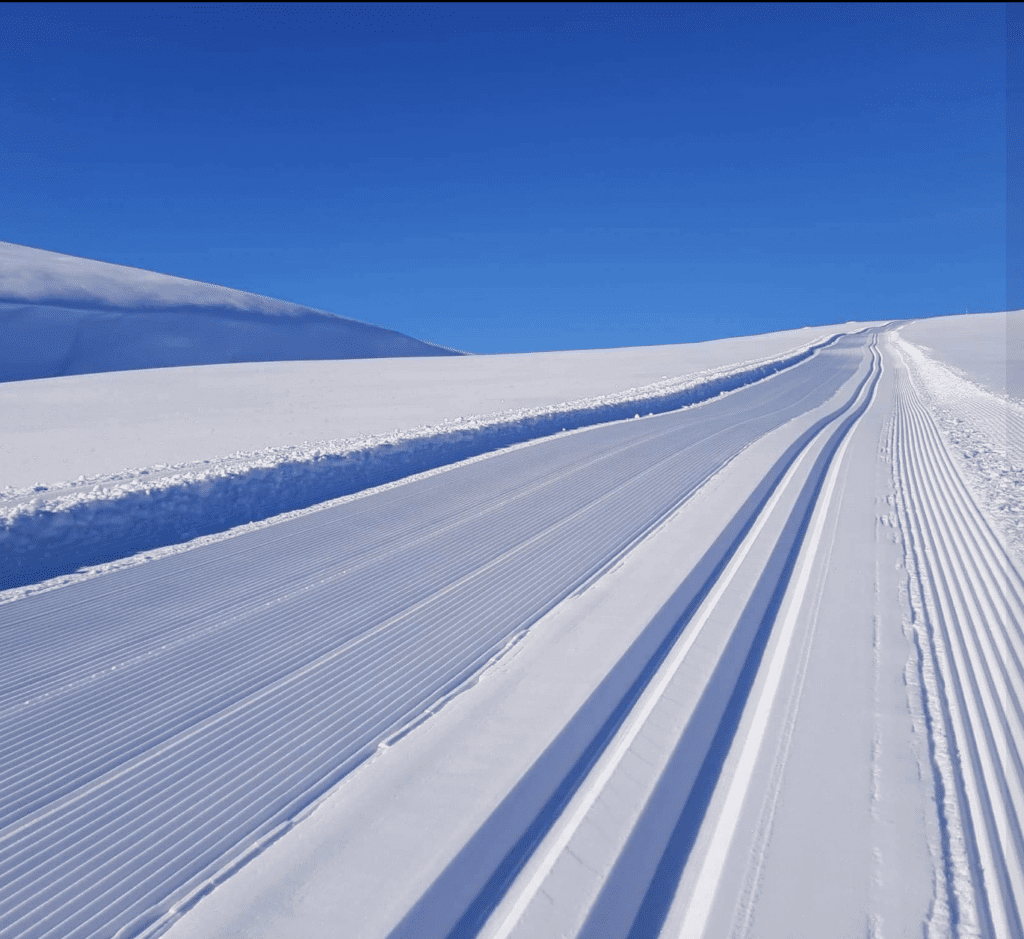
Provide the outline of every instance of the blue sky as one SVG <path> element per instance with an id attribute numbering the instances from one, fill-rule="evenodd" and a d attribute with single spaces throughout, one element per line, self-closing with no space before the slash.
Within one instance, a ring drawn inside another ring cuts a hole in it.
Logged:
<path id="1" fill-rule="evenodd" d="M 457 5 L 4 5 L 0 7 L 0 240 L 152 269 L 300 302 L 470 351 L 505 352 L 685 342 L 838 321 L 1003 309 L 1006 301 L 1006 15 L 1004 5 Z"/>

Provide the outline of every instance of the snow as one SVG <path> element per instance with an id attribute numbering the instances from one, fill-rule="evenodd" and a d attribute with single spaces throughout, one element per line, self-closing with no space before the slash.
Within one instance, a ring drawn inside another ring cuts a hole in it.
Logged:
<path id="1" fill-rule="evenodd" d="M 7 558 L 0 587 L 9 589 L 68 574 L 86 566 L 97 565 L 282 515 L 523 442 L 601 423 L 672 411 L 717 397 L 798 364 L 834 342 L 838 334 L 774 357 L 717 368 L 616 393 L 541 407 L 515 409 L 361 439 L 263 450 L 195 464 L 162 465 L 50 486 L 3 489 L 0 501 L 0 546 Z"/>
<path id="2" fill-rule="evenodd" d="M 977 499 L 1019 563 L 1024 563 L 1024 399 L 1006 394 L 1008 374 L 1012 380 L 1016 362 L 1024 361 L 1024 349 L 1009 342 L 1009 337 L 1024 332 L 1024 312 L 980 315 L 944 318 L 955 322 L 927 320 L 900 328 L 900 351 L 960 473 L 968 480 Z"/>
<path id="3" fill-rule="evenodd" d="M 559 598 L 586 585 L 759 433 L 794 417 L 812 430 L 822 419 L 806 414 L 808 394 L 832 413 L 834 391 L 867 374 L 860 354 L 835 344 L 806 361 L 809 368 L 778 371 L 774 394 L 763 395 L 756 383 L 690 409 L 559 435 L 212 545 L 0 606 L 9 646 L 6 706 L 18 710 L 20 726 L 46 726 L 55 712 L 79 715 L 42 735 L 19 735 L 14 753 L 34 785 L 14 799 L 18 825 L 60 825 L 60 864 L 78 866 L 94 848 L 116 843 L 178 860 L 161 868 L 163 880 L 136 882 L 141 890 L 163 885 L 172 909 L 222 869 L 212 846 L 229 840 L 244 854 L 291 820 L 287 806 L 317 797 L 329 775 L 361 759 L 473 676 Z M 94 870 L 95 887 L 44 878 L 18 882 L 21 897 L 8 922 L 27 929 L 43 909 L 72 888 L 75 908 L 91 921 L 128 924 L 141 914 L 131 891 L 95 921 L 105 884 L 128 859 L 121 848 Z M 120 791 L 137 792 L 142 804 L 163 803 L 210 784 L 220 791 L 189 802 L 198 810 L 188 830 L 163 809 L 156 816 L 126 813 Z M 224 727 L 255 727 L 234 741 L 243 762 L 232 769 L 203 755 L 220 747 Z M 60 767 L 77 765 L 83 778 L 103 780 L 52 812 L 46 804 L 77 784 Z M 263 664 L 259 678 L 231 664 L 240 647 Z M 339 648 L 335 627 L 324 629 L 312 611 L 324 607 L 349 635 Z M 53 631 L 68 600 L 77 608 L 75 631 Z M 80 814 L 96 819 L 98 835 L 82 839 L 73 820 Z M 282 766 L 309 766 L 308 775 L 258 769 L 252 759 Z M 24 870 L 52 868 L 45 841 Z M 193 572 L 185 593 L 164 578 L 178 568 Z M 144 842 L 122 840 L 127 830 L 153 832 Z M 114 692 L 121 704 L 114 711 L 96 706 Z M 227 589 L 228 608 L 203 598 Z M 788 432 L 774 445 L 785 457 L 792 447 Z M 167 788 L 167 760 L 176 766 L 174 788 Z M 716 552 L 729 544 L 708 527 Z M 360 678 L 352 670 L 357 660 L 370 667 Z M 584 718 L 584 727 L 600 717 L 602 707 Z M 262 805 L 282 806 L 268 819 Z M 272 737 L 288 750 L 274 754 Z M 216 559 L 230 560 L 230 574 Z"/>
<path id="4" fill-rule="evenodd" d="M 901 328 L 901 337 L 929 353 L 962 377 L 979 385 L 996 395 L 1008 395 L 1024 403 L 1024 311 L 939 317 L 912 321 Z"/>
<path id="5" fill-rule="evenodd" d="M 597 730 L 607 707 L 593 690 L 593 674 L 610 676 L 601 690 L 609 702 L 619 699 L 640 667 L 669 632 L 692 597 L 696 577 L 680 586 L 678 571 L 704 572 L 719 528 L 715 521 L 741 512 L 749 482 L 749 465 L 772 466 L 784 452 L 782 435 L 755 443 L 743 464 L 729 464 L 709 487 L 637 547 L 632 555 L 588 590 L 567 599 L 536 625 L 472 689 L 450 701 L 437 717 L 419 726 L 395 746 L 383 748 L 314 809 L 309 816 L 169 930 L 168 937 L 244 936 L 321 935 L 324 922 L 348 934 L 386 936 L 427 891 L 434 890 L 415 922 L 395 936 L 446 934 L 441 924 L 459 893 L 469 894 L 479 882 L 492 838 L 471 838 L 479 831 L 514 825 L 519 801 L 517 786 L 533 767 L 535 786 L 552 785 L 541 769 L 555 779 L 572 764 L 581 743 Z M 471 847 L 450 865 L 450 858 L 467 841 Z M 576 734 L 559 733 L 570 726 Z"/>
<path id="6" fill-rule="evenodd" d="M 1021 576 L 1024 410 L 1013 387 L 1021 313 L 810 329 L 688 346 L 543 354 L 208 365 L 18 381 L 0 385 L 5 578 L 0 615 L 0 937 L 318 937 L 777 936 L 1020 936 L 1024 930 L 1024 716 L 1024 580 Z"/>
<path id="7" fill-rule="evenodd" d="M 544 902 L 530 915 L 529 895 L 513 889 L 492 911 L 482 936 L 578 934 L 589 907 L 579 897 L 602 889 L 603 881 L 558 871 L 582 852 L 586 865 L 611 879 L 601 896 L 614 905 L 601 914 L 629 912 L 643 897 L 644 880 L 623 876 L 636 865 L 609 868 L 593 854 L 622 844 L 607 839 L 624 808 L 645 805 L 628 794 L 652 758 L 651 745 L 669 726 L 686 727 L 685 713 L 670 716 L 713 675 L 727 690 L 736 676 L 713 669 L 728 636 L 720 600 L 742 612 L 767 560 L 774 555 L 793 507 L 828 465 L 815 458 L 839 442 L 833 432 L 814 438 L 823 417 L 837 416 L 834 399 L 752 446 L 597 584 L 560 604 L 474 686 L 356 772 L 306 818 L 179 921 L 168 934 L 173 937 L 323 935 L 325 927 L 347 934 L 404 936 L 476 934 L 452 922 L 474 898 L 488 895 L 487 874 L 512 845 L 536 804 L 557 785 L 659 642 L 664 643 L 704 580 L 715 569 L 722 519 L 733 519 L 743 544 L 703 607 L 705 635 L 689 631 L 702 611 L 689 620 L 684 642 L 653 680 L 618 732 L 629 735 L 606 750 L 621 762 L 597 763 L 517 879 L 527 888 L 541 878 Z M 667 803 L 654 818 L 673 818 L 688 790 L 681 780 L 701 765 L 696 738 L 692 750 L 673 757 Z M 872 396 L 865 362 L 839 399 L 839 425 L 857 420 Z M 748 494 L 789 467 L 784 483 L 752 532 L 744 534 L 741 519 L 752 509 Z M 613 811 L 599 824 L 603 839 L 569 845 L 575 833 L 560 820 L 585 818 L 600 804 Z M 641 757 L 615 785 L 609 782 L 641 732 L 647 741 Z M 801 435 L 814 439 L 816 448 L 794 466 L 785 458 Z M 645 865 L 661 853 L 652 847 Z M 657 715 L 652 729 L 643 714 Z M 804 568 L 817 551 L 804 553 Z M 693 572 L 679 585 L 680 571 Z"/>
<path id="8" fill-rule="evenodd" d="M 455 354 L 451 351 L 383 328 L 287 302 L 153 272 L 0 242 L 0 331 L 5 339 L 0 349 L 0 382 L 121 370 L 231 362 L 409 356 Z"/>
<path id="9" fill-rule="evenodd" d="M 510 355 L 295 362 L 248 363 L 106 373 L 0 384 L 0 487 L 57 486 L 61 481 L 108 476 L 158 465 L 177 466 L 224 458 L 236 452 L 252 452 L 326 441 L 351 441 L 442 425 L 457 419 L 556 407 L 565 402 L 625 394 L 635 389 L 756 360 L 781 356 L 837 333 L 832 326 L 694 344 Z"/>

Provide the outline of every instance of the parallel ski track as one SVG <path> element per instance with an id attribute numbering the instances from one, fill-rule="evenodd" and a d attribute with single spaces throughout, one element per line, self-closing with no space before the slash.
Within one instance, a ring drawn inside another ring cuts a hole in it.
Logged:
<path id="1" fill-rule="evenodd" d="M 239 537 L 0 607 L 0 937 L 132 936 L 302 811 L 401 727 L 468 680 L 518 633 L 609 566 L 751 441 L 831 397 L 855 372 L 862 354 L 858 344 L 846 342 L 762 383 L 694 408 L 551 439 Z"/>
<path id="2" fill-rule="evenodd" d="M 950 370 L 943 364 L 931 359 L 902 338 L 896 345 L 911 369 L 915 387 L 933 416 L 955 464 L 972 491 L 976 500 L 1019 565 L 1024 561 L 1024 519 L 1019 498 L 1020 487 L 1024 484 L 1024 408 L 1012 399 L 998 396 Z"/>
<path id="3" fill-rule="evenodd" d="M 656 844 L 664 847 L 693 788 L 700 788 L 694 777 L 708 775 L 700 766 L 700 737 L 710 748 L 718 721 L 728 723 L 727 711 L 742 706 L 745 684 L 756 670 L 761 648 L 774 622 L 773 593 L 780 596 L 803 541 L 803 533 L 817 503 L 817 494 L 839 445 L 870 402 L 880 374 L 881 358 L 869 339 L 870 367 L 848 402 L 807 439 L 715 572 L 689 611 L 660 646 L 584 755 L 548 802 L 538 808 L 537 819 L 502 860 L 500 866 L 448 933 L 449 939 L 482 935 L 499 939 L 515 935 L 653 935 L 659 916 L 646 909 L 645 887 L 660 867 Z M 674 724 L 671 712 L 691 706 L 678 683 L 691 684 L 706 666 L 704 660 L 718 644 L 724 661 L 711 670 L 708 686 L 691 703 L 695 708 L 691 722 L 677 724 L 688 744 L 669 730 Z M 737 592 L 746 598 L 748 590 L 753 592 L 740 606 L 742 622 L 719 623 L 730 628 L 717 639 L 701 648 L 703 626 L 718 615 L 719 604 Z M 745 560 L 766 524 L 782 529 L 767 546 L 773 558 L 764 569 Z M 807 453 L 818 453 L 806 479 L 784 496 Z M 771 521 L 778 499 L 795 499 L 794 518 Z M 416 935 L 418 914 L 412 910 L 390 939 Z M 776 587 L 765 591 L 751 585 L 772 577 L 782 577 Z M 690 653 L 699 664 L 686 670 Z M 571 877 L 564 872 L 577 864 L 580 870 Z M 442 905 L 440 897 L 427 903 Z"/>
<path id="4" fill-rule="evenodd" d="M 937 700 L 930 703 L 934 719 L 941 721 L 955 751 L 950 754 L 968 846 L 970 870 L 953 875 L 971 879 L 958 892 L 974 890 L 981 935 L 998 939 L 1024 938 L 1024 765 L 1024 635 L 1024 582 L 959 476 L 935 426 L 904 370 L 898 375 L 894 454 L 895 476 L 924 600 L 925 638 L 921 644 L 940 677 Z"/>

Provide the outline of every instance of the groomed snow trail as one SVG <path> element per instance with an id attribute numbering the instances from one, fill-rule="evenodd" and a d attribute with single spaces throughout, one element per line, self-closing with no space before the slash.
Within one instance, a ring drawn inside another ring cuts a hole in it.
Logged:
<path id="1" fill-rule="evenodd" d="M 0 937 L 258 936 L 347 934 L 390 939 L 623 939 L 849 935 L 1024 939 L 1024 580 L 940 432 L 916 358 L 889 330 L 866 329 L 759 383 L 685 410 L 602 425 L 502 451 L 184 552 L 0 605 Z M 573 696 L 550 726 L 519 732 L 525 755 L 490 743 L 540 713 L 521 687 L 569 693 Z M 254 901 L 301 857 L 338 865 L 261 906 L 256 929 L 237 899 Z M 336 853 L 303 854 L 304 814 L 330 791 L 343 823 L 316 815 Z M 650 602 L 636 593 L 652 560 L 681 540 L 691 545 Z M 385 910 L 337 878 L 365 863 L 375 888 L 402 895 Z M 592 629 L 616 643 L 598 674 L 578 636 Z M 395 818 L 382 826 L 360 817 L 366 806 L 387 813 L 394 798 Z M 396 868 L 421 876 L 415 888 L 386 880 Z M 502 656 L 533 627 L 518 665 Z M 410 805 L 437 807 L 418 833 Z M 625 588 L 641 612 L 632 618 L 615 592 Z M 431 771 L 415 769 L 436 744 L 441 750 Z M 318 889 L 344 896 L 333 913 Z M 498 754 L 515 772 L 495 773 Z"/>
<path id="2" fill-rule="evenodd" d="M 810 428 L 767 475 L 768 488 L 744 514 L 743 522 L 684 614 L 642 670 L 549 801 L 539 806 L 535 820 L 445 935 L 452 937 L 656 936 L 669 910 L 665 870 L 672 871 L 679 854 L 680 829 L 701 821 L 705 791 L 715 786 L 722 768 L 717 754 L 732 738 L 779 614 L 779 603 L 787 584 L 795 578 L 798 596 L 806 589 L 804 570 L 798 560 L 816 504 L 838 449 L 871 401 L 880 373 L 880 358 L 873 336 L 850 341 L 864 349 L 863 369 L 842 397 L 842 404 Z M 689 906 L 698 919 L 687 921 L 681 936 L 703 935 L 700 898 Z M 391 937 L 412 937 L 421 925 L 415 908 Z M 715 856 L 708 857 L 704 891 L 713 891 L 719 874 Z M 731 779 L 741 801 L 751 780 L 741 766 Z M 427 898 L 424 906 L 439 905 L 439 898 Z"/>
<path id="3" fill-rule="evenodd" d="M 837 448 L 870 399 L 880 363 L 870 334 L 846 338 L 762 382 L 690 409 L 601 426 L 496 454 L 243 535 L 0 606 L 0 766 L 0 936 L 30 937 L 130 936 L 164 928 L 179 909 L 271 839 L 375 750 L 467 683 L 548 610 L 601 575 L 753 442 L 818 408 L 823 415 L 800 434 L 765 478 L 690 613 L 706 624 L 670 635 L 603 728 L 589 754 L 559 797 L 577 800 L 553 831 L 533 829 L 510 863 L 531 881 L 501 930 L 516 928 L 535 882 L 559 873 L 563 850 L 606 802 L 606 781 L 623 772 L 634 742 L 650 734 L 654 712 L 667 707 L 685 742 L 658 744 L 671 761 L 705 752 L 723 714 L 735 713 L 773 617 L 778 584 L 788 578 L 820 486 Z M 573 917 L 615 896 L 643 897 L 643 882 L 629 864 L 635 830 L 676 810 L 680 788 L 657 771 L 639 783 L 641 793 L 618 800 L 626 814 L 603 857 L 616 865 L 610 877 L 581 888 L 565 880 Z M 680 708 L 665 693 L 692 649 L 710 663 L 686 692 L 700 699 Z M 507 891 L 490 883 L 463 923 L 492 913 Z M 739 609 L 704 612 L 701 602 L 735 578 L 741 589 L 717 591 Z"/>
<path id="4" fill-rule="evenodd" d="M 1024 891 L 1024 583 L 963 481 L 909 375 L 897 340 L 885 335 L 884 355 L 867 339 L 870 367 L 835 412 L 804 436 L 675 626 L 616 705 L 591 721 L 597 731 L 566 774 L 536 797 L 532 820 L 503 834 L 508 849 L 466 898 L 468 860 L 482 853 L 472 842 L 389 935 L 389 939 L 429 935 L 452 939 L 574 936 L 588 939 L 846 934 L 858 919 L 871 937 L 903 935 L 907 926 L 931 936 L 1021 938 Z M 913 624 L 924 673 L 939 679 L 921 683 L 934 778 L 916 777 L 917 793 L 892 793 L 901 760 L 911 752 L 909 712 L 901 711 L 904 738 L 876 729 L 890 718 L 864 678 L 903 677 L 903 665 L 886 674 L 879 631 L 893 628 L 897 595 L 878 597 L 881 580 L 863 560 L 889 558 L 869 541 L 845 543 L 836 519 L 871 512 L 873 476 L 863 470 L 879 464 L 882 426 L 888 426 L 898 518 L 909 572 L 924 603 Z M 810 806 L 807 789 L 837 784 L 847 804 L 863 806 L 862 821 L 836 827 L 837 839 L 807 840 L 772 825 L 779 802 L 788 803 L 787 825 L 807 807 L 812 826 L 833 828 L 828 801 Z M 862 782 L 834 779 L 820 763 L 832 726 L 869 730 L 875 727 Z M 893 373 L 870 425 L 855 445 L 860 468 L 850 482 L 842 470 L 855 429 L 874 402 L 884 363 Z M 798 866 L 817 863 L 855 884 L 812 878 L 823 893 L 808 916 L 808 871 L 778 872 L 795 847 Z M 834 653 L 844 645 L 862 648 L 875 663 L 844 687 Z M 885 814 L 909 811 L 921 819 L 902 832 L 917 843 L 893 846 Z M 765 915 L 759 917 L 765 864 L 773 869 Z M 903 872 L 917 881 L 900 887 L 902 855 L 917 865 Z M 852 711 L 849 720 L 820 719 L 832 709 Z M 848 630 L 874 616 L 874 634 Z M 804 762 L 790 766 L 794 734 Z M 938 836 L 924 834 L 930 815 L 937 815 Z M 817 688 L 812 694 L 802 690 L 809 668 Z M 925 847 L 929 838 L 937 863 L 929 871 Z M 937 893 L 929 904 L 923 888 L 930 879 Z M 834 657 L 811 656 L 816 642 Z M 814 635 L 822 617 L 828 637 Z M 880 763 L 879 747 L 894 751 Z"/>
<path id="5" fill-rule="evenodd" d="M 955 935 L 1021 939 L 1024 934 L 1024 713 L 1024 581 L 981 511 L 943 444 L 938 430 L 913 384 L 902 351 L 900 355 L 893 443 L 900 520 L 906 534 L 910 569 L 916 577 L 916 626 L 925 667 L 938 677 L 927 690 L 936 769 L 948 792 L 943 808 Z"/>

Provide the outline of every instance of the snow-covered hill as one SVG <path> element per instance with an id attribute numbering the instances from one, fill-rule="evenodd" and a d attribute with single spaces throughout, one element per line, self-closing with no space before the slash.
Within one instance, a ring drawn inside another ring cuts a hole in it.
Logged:
<path id="1" fill-rule="evenodd" d="M 292 303 L 158 273 L 2 242 L 0 246 L 0 382 L 134 369 L 219 363 L 450 355 L 459 353 L 393 331 Z"/>

